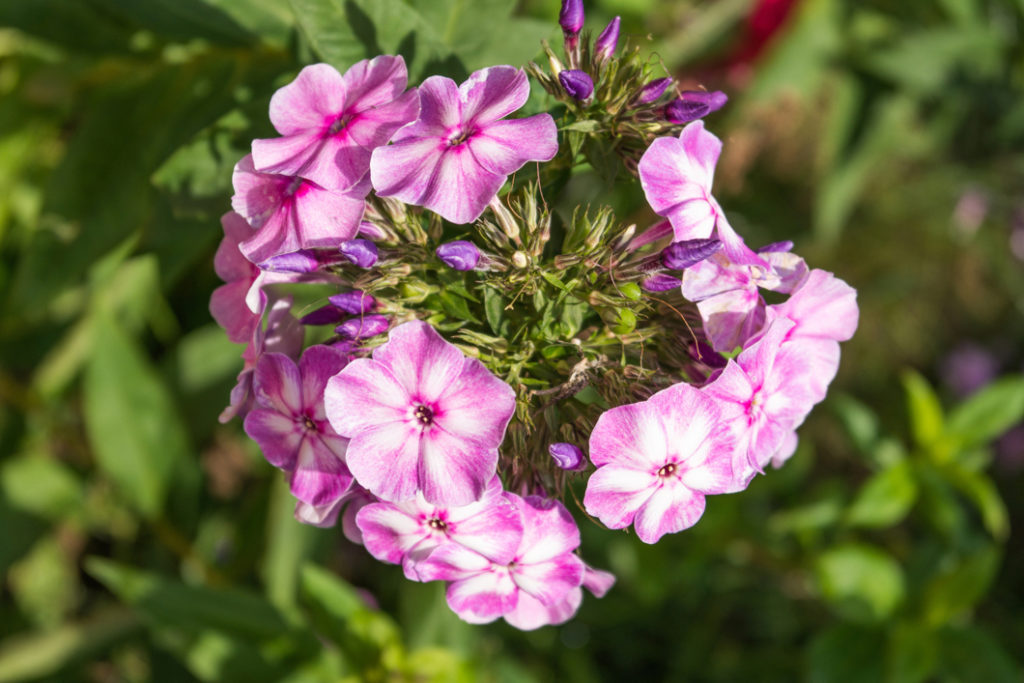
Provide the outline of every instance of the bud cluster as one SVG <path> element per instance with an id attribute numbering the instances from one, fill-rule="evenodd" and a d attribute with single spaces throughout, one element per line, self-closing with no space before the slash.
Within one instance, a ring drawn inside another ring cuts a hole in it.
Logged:
<path id="1" fill-rule="evenodd" d="M 531 65 L 528 71 L 565 108 L 560 130 L 551 114 L 507 118 L 527 101 L 527 73 L 507 65 L 481 69 L 462 84 L 434 75 L 408 90 L 402 57 L 383 56 L 357 63 L 343 75 L 323 63 L 308 67 L 271 99 L 270 118 L 281 137 L 253 141 L 253 151 L 234 169 L 235 192 L 214 266 L 226 284 L 212 294 L 211 311 L 233 341 L 247 343 L 243 370 L 222 420 L 238 416 L 269 462 L 287 475 L 301 522 L 329 527 L 341 519 L 346 535 L 381 561 L 399 564 L 409 580 L 448 582 L 448 603 L 460 617 L 475 624 L 501 618 L 524 629 L 567 620 L 581 604 L 583 586 L 600 597 L 615 579 L 579 559 L 580 534 L 566 503 L 585 485 L 582 507 L 611 530 L 632 526 L 647 544 L 697 523 L 708 495 L 739 492 L 770 463 L 779 466 L 796 449 L 796 429 L 824 394 L 839 364 L 839 342 L 851 336 L 858 322 L 854 290 L 827 272 L 809 269 L 787 243 L 751 250 L 732 228 L 711 190 L 721 142 L 696 119 L 724 104 L 721 93 L 670 93 L 671 80 L 654 78 L 634 47 L 618 53 L 619 21 L 615 18 L 591 46 L 582 31 L 583 3 L 565 0 L 560 17 L 568 67 L 547 47 L 552 74 Z M 547 208 L 583 149 L 587 155 L 615 151 L 662 221 L 650 226 L 623 225 L 608 208 L 579 208 L 565 221 Z M 789 297 L 768 306 L 762 289 Z M 529 162 L 541 163 L 534 174 L 513 175 Z"/>

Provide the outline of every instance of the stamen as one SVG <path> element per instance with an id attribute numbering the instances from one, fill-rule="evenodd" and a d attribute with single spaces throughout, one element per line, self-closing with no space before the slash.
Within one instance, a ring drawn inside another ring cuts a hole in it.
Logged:
<path id="1" fill-rule="evenodd" d="M 673 475 L 677 468 L 677 465 L 674 463 L 668 463 L 660 468 L 657 473 L 659 477 L 664 478 L 668 477 Z"/>
<path id="2" fill-rule="evenodd" d="M 317 431 L 316 425 L 312 419 L 308 416 L 304 416 L 303 421 L 305 428 L 309 431 Z"/>
<path id="3" fill-rule="evenodd" d="M 431 529 L 444 532 L 448 528 L 446 523 L 444 520 L 437 518 L 433 518 L 428 521 L 428 525 Z"/>
<path id="4" fill-rule="evenodd" d="M 416 407 L 414 414 L 415 419 L 425 426 L 432 424 L 433 418 L 433 411 L 428 407 L 421 404 Z"/>

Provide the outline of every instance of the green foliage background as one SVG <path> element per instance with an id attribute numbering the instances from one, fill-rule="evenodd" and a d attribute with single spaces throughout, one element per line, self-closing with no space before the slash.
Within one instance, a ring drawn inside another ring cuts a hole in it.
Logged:
<path id="1" fill-rule="evenodd" d="M 287 489 L 237 425 L 215 422 L 240 367 L 240 348 L 228 343 L 207 312 L 221 214 L 229 208 L 231 168 L 254 138 L 273 135 L 266 114 L 269 97 L 304 65 L 322 59 L 340 68 L 383 51 L 405 54 L 415 81 L 433 72 L 460 78 L 483 65 L 527 62 L 543 38 L 557 42 L 557 0 L 9 0 L 0 5 L 0 605 L 0 680 L 73 681 L 597 681 L 1020 681 L 1024 644 L 1024 551 L 1014 535 L 1024 524 L 1024 375 L 1024 40 L 1024 4 L 1017 0 L 802 0 L 756 60 L 729 62 L 746 43 L 752 1 L 596 0 L 585 3 L 592 31 L 621 13 L 624 31 L 679 79 L 729 91 L 731 102 L 707 124 L 727 142 L 716 185 L 734 224 L 752 244 L 791 238 L 809 263 L 835 272 L 860 291 L 861 324 L 828 399 L 802 428 L 800 451 L 785 468 L 757 479 L 746 493 L 712 499 L 701 523 L 652 547 L 582 521 L 586 557 L 620 577 L 604 600 L 587 599 L 575 621 L 525 634 L 500 624 L 470 628 L 447 611 L 440 586 L 411 584 L 333 531 L 294 524 Z M 624 219 L 649 221 L 638 186 L 610 194 L 596 173 L 581 173 L 567 187 L 563 205 L 610 202 Z M 966 343 L 989 353 L 1002 378 L 964 399 L 944 369 Z"/>

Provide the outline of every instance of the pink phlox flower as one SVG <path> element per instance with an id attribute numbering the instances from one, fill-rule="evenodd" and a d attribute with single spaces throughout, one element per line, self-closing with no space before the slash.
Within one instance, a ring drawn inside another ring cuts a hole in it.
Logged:
<path id="1" fill-rule="evenodd" d="M 386 343 L 374 349 L 371 358 L 356 359 L 328 382 L 325 398 L 328 417 L 337 432 L 350 439 L 347 455 L 348 465 L 358 482 L 381 498 L 394 503 L 412 499 L 419 491 L 430 504 L 449 506 L 465 505 L 479 499 L 496 471 L 499 446 L 515 408 L 515 390 L 490 373 L 480 361 L 465 356 L 457 347 L 444 340 L 428 323 L 413 320 L 393 328 Z"/>
<path id="2" fill-rule="evenodd" d="M 646 401 L 612 408 L 600 416 L 590 436 L 590 458 L 598 469 L 589 479 L 583 502 L 587 512 L 612 529 L 621 529 L 633 524 L 638 537 L 646 543 L 654 543 L 665 534 L 680 531 L 694 525 L 704 512 L 706 495 L 734 492 L 743 488 L 735 479 L 732 465 L 737 436 L 721 418 L 717 403 L 694 387 L 681 383 L 659 392 Z"/>
<path id="3" fill-rule="evenodd" d="M 840 355 L 839 343 L 852 337 L 858 325 L 859 311 L 856 300 L 856 291 L 845 282 L 826 271 L 814 268 L 784 303 L 766 307 L 766 325 L 784 317 L 794 323 L 784 339 L 789 344 L 799 345 L 801 358 L 809 370 L 808 379 L 817 401 L 824 399 L 829 384 L 838 370 Z"/>
<path id="4" fill-rule="evenodd" d="M 236 417 L 244 418 L 252 407 L 253 399 L 252 389 L 253 375 L 257 362 L 264 352 L 282 353 L 294 359 L 298 357 L 302 349 L 303 337 L 303 328 L 290 312 L 292 301 L 290 297 L 283 297 L 272 302 L 266 315 L 266 322 L 261 325 L 258 318 L 249 343 L 242 355 L 244 363 L 243 368 L 237 377 L 236 385 L 231 391 L 229 404 L 219 416 L 219 422 L 225 423 Z"/>
<path id="5" fill-rule="evenodd" d="M 415 119 L 418 111 L 418 100 L 415 90 L 404 92 L 407 84 L 407 70 L 402 56 L 383 55 L 353 64 L 343 75 L 327 63 L 306 66 L 293 81 L 276 92 L 270 102 L 270 119 L 281 138 L 253 140 L 252 153 L 255 168 L 263 172 L 305 178 L 328 190 L 345 191 L 356 185 L 367 173 L 373 149 L 388 142 L 395 131 Z"/>
<path id="6" fill-rule="evenodd" d="M 731 261 L 727 255 L 719 253 L 683 270 L 682 295 L 697 304 L 705 331 L 714 349 L 720 352 L 728 352 L 740 346 L 762 331 L 765 321 L 765 303 L 759 290 L 763 289 L 784 293 L 790 293 L 807 276 L 807 266 L 800 257 L 788 252 L 770 252 L 761 254 L 767 263 L 767 267 L 737 264 Z"/>
<path id="7" fill-rule="evenodd" d="M 361 182 L 342 192 L 326 189 L 312 181 L 300 177 L 259 172 L 253 167 L 252 155 L 246 155 L 235 167 L 232 180 L 235 193 L 232 198 L 232 207 L 247 220 L 254 229 L 253 234 L 239 246 L 247 259 L 255 263 L 261 263 L 275 256 L 300 250 L 324 247 L 337 248 L 341 242 L 355 237 L 358 232 L 370 186 L 368 181 Z"/>
<path id="8" fill-rule="evenodd" d="M 345 454 L 348 441 L 336 433 L 329 423 L 324 412 L 323 393 L 328 380 L 342 369 L 346 360 L 344 355 L 327 346 L 318 345 L 307 348 L 297 366 L 287 355 L 275 353 L 264 354 L 257 363 L 254 380 L 255 406 L 246 417 L 244 424 L 246 433 L 257 443 L 268 461 L 289 474 L 292 495 L 302 501 L 318 508 L 339 500 L 352 485 L 352 477 L 345 463 Z"/>
<path id="9" fill-rule="evenodd" d="M 211 315 L 226 332 L 231 342 L 245 343 L 251 340 L 255 329 L 259 325 L 266 300 L 265 295 L 257 297 L 257 309 L 252 311 L 246 303 L 248 292 L 261 273 L 259 268 L 246 259 L 239 250 L 238 245 L 251 236 L 252 229 L 242 216 L 234 212 L 228 212 L 221 217 L 224 236 L 215 254 L 214 267 L 218 277 L 226 283 L 212 293 L 209 306 Z"/>
<path id="10" fill-rule="evenodd" d="M 553 605 L 546 605 L 528 593 L 522 593 L 515 609 L 504 615 L 504 619 L 510 624 L 521 630 L 533 630 L 545 625 L 555 625 L 563 623 L 575 615 L 583 600 L 583 587 L 599 598 L 603 597 L 615 582 L 617 578 L 609 572 L 592 568 L 584 563 L 584 574 L 582 585 L 571 589 L 563 600 Z"/>
<path id="11" fill-rule="evenodd" d="M 818 399 L 812 387 L 813 383 L 799 346 L 784 341 L 793 324 L 790 320 L 780 319 L 773 322 L 765 333 L 727 364 L 715 380 L 700 390 L 719 402 L 722 420 L 736 428 L 738 442 L 733 463 L 734 473 L 744 485 L 773 458 L 793 431 L 802 423 Z"/>
<path id="12" fill-rule="evenodd" d="M 477 219 L 510 175 L 529 161 L 549 161 L 557 154 L 557 128 L 550 114 L 541 114 L 519 119 L 504 118 L 524 105 L 529 95 L 529 84 L 525 72 L 510 66 L 494 66 L 474 72 L 460 87 L 450 79 L 439 76 L 428 77 L 419 88 L 420 118 L 396 132 L 391 144 L 374 149 L 370 164 L 372 184 L 379 195 L 395 197 L 407 203 L 426 207 L 453 223 L 469 223 Z"/>
<path id="13" fill-rule="evenodd" d="M 341 515 L 343 533 L 348 540 L 357 545 L 362 545 L 362 535 L 355 521 L 357 514 L 364 506 L 378 502 L 378 499 L 354 481 L 347 491 L 339 499 L 320 505 L 312 505 L 301 500 L 296 501 L 294 518 L 301 523 L 322 528 L 334 527 Z"/>
<path id="14" fill-rule="evenodd" d="M 414 567 L 439 546 L 446 543 L 458 543 L 499 564 L 506 564 L 511 561 L 519 546 L 523 532 L 522 520 L 519 510 L 511 500 L 504 496 L 500 479 L 495 475 L 480 500 L 464 506 L 452 507 L 431 505 L 418 493 L 414 499 L 399 503 L 382 502 L 368 505 L 361 510 L 356 518 L 366 549 L 379 560 L 395 564 L 402 564 L 406 577 L 412 580 L 420 580 Z"/>
<path id="15" fill-rule="evenodd" d="M 736 264 L 766 266 L 765 261 L 749 248 L 728 222 L 720 206 L 711 193 L 714 170 L 721 151 L 722 143 L 717 137 L 705 130 L 703 122 L 699 120 L 686 125 L 678 138 L 664 137 L 656 139 L 645 152 L 638 165 L 638 171 L 647 200 L 655 212 L 670 219 L 676 241 L 709 238 L 717 226 L 717 237 L 723 244 L 723 252 Z"/>
<path id="16" fill-rule="evenodd" d="M 584 564 L 574 552 L 580 543 L 579 531 L 572 517 L 561 503 L 532 496 L 524 498 L 510 493 L 505 493 L 521 514 L 523 532 L 519 547 L 508 562 L 496 562 L 460 544 L 450 543 L 439 546 L 424 560 L 415 565 L 418 574 L 423 581 L 441 580 L 450 581 L 446 594 L 449 606 L 462 619 L 471 623 L 486 623 L 503 616 L 516 627 L 520 609 L 527 628 L 534 628 L 542 624 L 531 625 L 537 616 L 536 602 L 542 607 L 555 608 L 557 623 L 568 619 L 578 605 L 565 604 L 572 591 L 580 586 L 584 578 Z M 528 615 L 531 623 L 525 622 Z"/>

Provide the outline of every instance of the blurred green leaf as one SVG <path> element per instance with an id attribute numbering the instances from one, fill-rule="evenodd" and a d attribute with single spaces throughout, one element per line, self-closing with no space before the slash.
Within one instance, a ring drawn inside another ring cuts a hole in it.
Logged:
<path id="1" fill-rule="evenodd" d="M 50 520 L 58 520 L 81 508 L 84 496 L 82 482 L 70 468 L 52 457 L 40 454 L 24 454 L 4 462 L 0 471 L 0 488 L 11 506 Z"/>
<path id="2" fill-rule="evenodd" d="M 1019 663 L 1014 660 L 999 643 L 983 630 L 973 626 L 949 626 L 940 631 L 940 658 L 944 671 L 959 683 L 1018 683 L 1024 675 Z"/>
<path id="3" fill-rule="evenodd" d="M 914 623 L 897 624 L 890 630 L 886 658 L 887 680 L 899 683 L 922 683 L 931 678 L 938 663 L 938 644 L 936 635 L 929 627 Z"/>
<path id="4" fill-rule="evenodd" d="M 33 679 L 53 675 L 71 663 L 85 659 L 89 655 L 99 652 L 114 642 L 137 630 L 140 625 L 138 618 L 128 608 L 117 607 L 98 610 L 82 620 L 67 623 L 46 632 L 23 634 L 0 643 L 0 683 Z"/>
<path id="5" fill-rule="evenodd" d="M 915 502 L 917 494 L 917 484 L 911 464 L 906 460 L 874 474 L 861 488 L 846 513 L 845 522 L 851 526 L 884 527 L 896 524 L 902 520 Z"/>
<path id="6" fill-rule="evenodd" d="M 839 624 L 830 627 L 816 636 L 808 648 L 808 663 L 807 680 L 811 683 L 876 683 L 884 679 L 884 659 L 880 655 L 884 648 L 883 634 L 877 630 L 849 624 Z"/>
<path id="7" fill-rule="evenodd" d="M 849 395 L 840 394 L 830 398 L 829 404 L 841 420 L 846 431 L 855 445 L 862 453 L 870 454 L 876 441 L 879 437 L 879 424 L 877 415 L 865 404 Z"/>
<path id="8" fill-rule="evenodd" d="M 980 513 L 986 529 L 994 538 L 1001 540 L 1005 539 L 1009 532 L 1009 516 L 999 491 L 991 479 L 983 473 L 971 470 L 957 464 L 949 464 L 941 469 L 943 476 L 973 502 Z"/>
<path id="9" fill-rule="evenodd" d="M 306 563 L 317 533 L 316 528 L 296 522 L 293 515 L 295 502 L 286 479 L 277 477 L 273 488 L 267 522 L 266 549 L 262 560 L 261 573 L 269 600 L 281 608 L 290 608 L 297 604 L 300 567 Z"/>
<path id="10" fill-rule="evenodd" d="M 864 64 L 881 77 L 895 81 L 902 90 L 918 94 L 941 94 L 955 73 L 974 72 L 980 76 L 998 68 L 1003 45 L 999 35 L 983 26 L 961 26 L 934 26 L 909 34 L 901 34 L 895 44 L 886 48 L 875 48 L 864 57 Z"/>
<path id="11" fill-rule="evenodd" d="M 852 543 L 833 548 L 820 555 L 815 564 L 817 578 L 823 597 L 828 601 L 844 616 L 857 621 L 880 621 L 890 617 L 903 601 L 905 591 L 903 574 L 900 566 L 889 554 L 874 546 Z"/>
<path id="12" fill-rule="evenodd" d="M 100 469 L 116 483 L 122 494 L 145 516 L 152 519 L 160 516 L 175 468 L 179 462 L 193 456 L 172 396 L 138 346 L 114 321 L 99 313 L 94 324 L 98 341 L 87 366 L 83 390 L 87 434 Z"/>
<path id="13" fill-rule="evenodd" d="M 970 554 L 954 558 L 944 566 L 939 571 L 923 588 L 924 614 L 928 623 L 937 626 L 947 623 L 953 618 L 974 607 L 988 589 L 998 570 L 1001 557 L 998 547 L 990 543 L 972 549 Z"/>
<path id="14" fill-rule="evenodd" d="M 901 376 L 907 400 L 907 406 L 912 436 L 916 444 L 930 454 L 938 455 L 935 451 L 943 433 L 944 416 L 939 399 L 930 385 L 921 375 L 914 371 L 908 369 Z"/>
<path id="15" fill-rule="evenodd" d="M 1024 376 L 1002 378 L 989 385 L 959 405 L 950 413 L 946 432 L 959 440 L 964 450 L 981 446 L 998 437 L 1015 424 L 1024 419 Z"/>
<path id="16" fill-rule="evenodd" d="M 77 567 L 73 558 L 55 535 L 49 535 L 38 540 L 28 554 L 9 569 L 8 580 L 12 594 L 23 613 L 27 614 L 36 625 L 46 628 L 54 628 L 76 607 L 81 598 L 81 587 Z"/>

